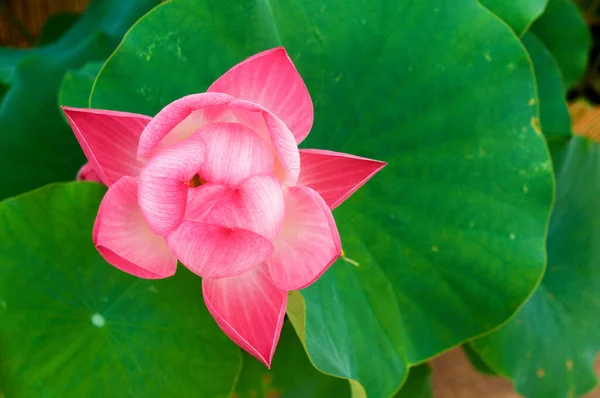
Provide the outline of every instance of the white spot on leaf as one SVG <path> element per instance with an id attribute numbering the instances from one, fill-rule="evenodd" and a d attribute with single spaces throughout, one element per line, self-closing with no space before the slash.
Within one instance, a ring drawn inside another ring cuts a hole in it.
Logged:
<path id="1" fill-rule="evenodd" d="M 101 314 L 97 313 L 96 313 L 91 316 L 91 321 L 93 325 L 99 328 L 100 328 L 104 327 L 105 323 L 105 319 Z"/>

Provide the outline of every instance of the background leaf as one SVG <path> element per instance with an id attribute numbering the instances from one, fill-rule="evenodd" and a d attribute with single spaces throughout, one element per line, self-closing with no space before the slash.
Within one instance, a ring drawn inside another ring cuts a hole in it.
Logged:
<path id="1" fill-rule="evenodd" d="M 597 293 L 600 288 L 600 219 L 597 215 L 600 211 L 600 146 L 596 143 L 574 135 L 571 139 L 554 139 L 549 142 L 557 175 L 557 196 L 548 236 L 548 266 L 542 283 L 531 298 L 512 320 L 495 332 L 471 343 L 479 355 L 496 370 L 512 379 L 518 392 L 530 398 L 561 398 L 567 396 L 580 396 L 594 387 L 596 383 L 593 367 L 593 362 L 600 347 L 600 319 L 593 314 L 600 312 L 600 299 Z"/>
<path id="2" fill-rule="evenodd" d="M 58 92 L 64 73 L 69 69 L 78 69 L 88 61 L 105 59 L 116 46 L 128 27 L 154 5 L 158 4 L 158 0 L 97 0 L 91 2 L 87 11 L 59 40 L 50 45 L 30 50 L 0 49 L 0 78 L 8 87 L 0 105 L 0 146 L 5 151 L 0 160 L 0 169 L 11 171 L 3 173 L 0 182 L 0 200 L 51 182 L 72 180 L 85 159 L 69 127 L 63 119 L 57 106 Z"/>
<path id="3" fill-rule="evenodd" d="M 79 70 L 70 70 L 66 73 L 60 86 L 58 100 L 60 105 L 73 107 L 88 108 L 90 96 L 93 84 L 97 75 L 102 67 L 104 62 L 88 62 L 84 67 Z"/>
<path id="4" fill-rule="evenodd" d="M 520 36 L 524 34 L 535 20 L 542 14 L 549 0 L 515 0 L 511 1 L 499 0 L 480 0 L 481 3 L 502 19 Z"/>
<path id="5" fill-rule="evenodd" d="M 348 381 L 325 375 L 315 370 L 307 357 L 306 353 L 291 324 L 286 322 L 283 329 L 275 356 L 270 370 L 244 351 L 244 365 L 238 382 L 236 386 L 234 398 L 259 398 L 263 397 L 292 398 L 346 398 L 351 396 Z"/>
<path id="6" fill-rule="evenodd" d="M 523 36 L 522 40 L 532 60 L 536 77 L 539 100 L 541 129 L 546 136 L 556 136 L 569 135 L 571 128 L 571 122 L 566 101 L 565 93 L 560 72 L 558 65 L 552 55 L 545 47 L 543 43 L 533 33 L 529 32 Z"/>
<path id="7" fill-rule="evenodd" d="M 169 102 L 187 94 L 204 91 L 214 79 L 245 57 L 283 43 L 307 84 L 315 105 L 314 129 L 303 146 L 336 150 L 387 161 L 389 165 L 335 212 L 346 254 L 360 263 L 359 268 L 339 261 L 316 283 L 300 293 L 299 312 L 306 322 L 294 323 L 314 364 L 323 372 L 359 382 L 369 397 L 388 397 L 398 391 L 410 367 L 501 324 L 515 312 L 537 284 L 544 268 L 546 223 L 553 194 L 552 168 L 543 137 L 538 130 L 535 82 L 528 58 L 515 34 L 475 0 L 414 2 L 409 0 L 337 2 L 278 0 L 267 2 L 243 1 L 227 4 L 214 0 L 176 0 L 160 5 L 134 26 L 99 74 L 92 95 L 91 106 L 153 115 Z"/>
<path id="8" fill-rule="evenodd" d="M 0 383 L 7 397 L 15 398 L 48 397 L 116 397 L 120 396 L 151 397 L 178 396 L 229 397 L 241 367 L 240 350 L 223 334 L 206 309 L 202 299 L 201 280 L 181 266 L 174 277 L 161 280 L 143 280 L 124 273 L 106 263 L 96 251 L 92 242 L 91 233 L 99 203 L 106 189 L 100 185 L 89 183 L 71 183 L 60 185 L 52 185 L 0 203 L 0 243 Z"/>
<path id="9" fill-rule="evenodd" d="M 590 35 L 582 16 L 572 0 L 549 0 L 545 11 L 542 16 L 535 21 L 530 30 L 537 36 L 554 56 L 560 68 L 565 89 L 569 89 L 582 77 L 587 65 L 588 54 L 591 44 Z"/>

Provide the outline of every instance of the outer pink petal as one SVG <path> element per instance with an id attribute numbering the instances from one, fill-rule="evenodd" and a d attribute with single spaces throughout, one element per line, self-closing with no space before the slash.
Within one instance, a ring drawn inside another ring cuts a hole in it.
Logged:
<path id="1" fill-rule="evenodd" d="M 272 242 L 260 235 L 244 229 L 226 227 L 188 220 L 184 220 L 178 228 L 167 237 L 167 244 L 180 261 L 190 270 L 201 277 L 214 278 L 219 278 L 238 275 L 247 271 L 260 264 L 272 255 L 274 248 Z"/>
<path id="2" fill-rule="evenodd" d="M 261 265 L 246 273 L 235 277 L 219 279 L 203 279 L 203 291 L 204 299 L 208 309 L 224 332 L 238 345 L 269 367 L 278 342 L 285 314 L 287 299 L 287 292 L 279 289 L 271 281 L 265 266 Z"/>
<path id="3" fill-rule="evenodd" d="M 273 176 L 254 176 L 249 178 L 236 188 L 230 188 L 222 185 L 208 184 L 190 190 L 185 218 L 202 222 L 236 228 L 243 228 L 261 235 L 272 241 L 280 231 L 284 218 L 284 198 L 282 188 Z"/>
<path id="4" fill-rule="evenodd" d="M 301 161 L 301 171 L 297 184 L 310 187 L 318 192 L 332 210 L 338 206 L 349 197 L 388 163 L 341 153 L 323 150 L 309 149 L 304 149 L 300 151 Z"/>
<path id="5" fill-rule="evenodd" d="M 197 130 L 211 123 L 220 122 L 234 122 L 243 124 L 251 129 L 268 142 L 278 160 L 275 164 L 275 173 L 282 182 L 292 185 L 297 181 L 300 169 L 300 158 L 294 136 L 282 120 L 261 106 L 251 102 L 237 99 L 229 95 L 220 93 L 202 93 L 187 96 L 173 102 L 168 105 L 159 112 L 148 125 L 141 135 L 137 154 L 139 158 L 146 158 L 157 148 L 164 147 L 185 139 Z"/>
<path id="6" fill-rule="evenodd" d="M 142 216 L 137 203 L 137 184 L 132 177 L 123 177 L 110 187 L 101 203 L 94 227 L 93 234 L 93 240 L 99 253 L 110 263 L 123 271 L 142 278 L 155 279 L 171 276 L 176 272 L 177 260 L 167 246 L 163 238 L 153 235 Z"/>
<path id="7" fill-rule="evenodd" d="M 205 158 L 205 143 L 199 138 L 195 136 L 185 141 L 173 145 L 163 149 L 150 159 L 147 164 L 142 170 L 139 177 L 139 204 L 143 215 L 154 234 L 163 236 L 174 230 L 181 222 L 185 213 L 187 199 L 188 183 L 201 168 Z"/>
<path id="8" fill-rule="evenodd" d="M 237 185 L 247 178 L 253 175 L 273 175 L 273 155 L 267 143 L 248 127 L 238 123 L 221 122 L 211 124 L 199 130 L 196 134 L 206 142 L 206 159 L 199 174 L 207 182 L 230 185 Z"/>
<path id="9" fill-rule="evenodd" d="M 276 250 L 269 262 L 269 271 L 276 285 L 280 288 L 286 290 L 297 290 L 312 284 L 341 254 L 341 244 L 339 234 L 330 210 L 318 193 L 308 187 L 292 187 L 287 190 L 285 197 L 285 218 L 283 227 L 275 243 Z"/>
<path id="10" fill-rule="evenodd" d="M 93 181 L 103 183 L 100 177 L 96 171 L 91 163 L 87 162 L 80 168 L 76 176 L 76 181 Z"/>
<path id="11" fill-rule="evenodd" d="M 298 144 L 308 135 L 313 123 L 313 105 L 307 89 L 303 81 L 284 48 L 280 47 L 274 49 L 266 50 L 247 59 L 232 68 L 211 85 L 207 92 L 219 92 L 229 94 L 237 98 L 250 101 L 259 104 L 279 117 L 287 125 L 294 135 Z"/>
<path id="12" fill-rule="evenodd" d="M 75 135 L 87 158 L 103 183 L 110 186 L 123 176 L 137 176 L 143 165 L 136 157 L 136 152 L 140 135 L 151 119 L 147 116 L 129 113 L 103 110 L 62 107 Z"/>

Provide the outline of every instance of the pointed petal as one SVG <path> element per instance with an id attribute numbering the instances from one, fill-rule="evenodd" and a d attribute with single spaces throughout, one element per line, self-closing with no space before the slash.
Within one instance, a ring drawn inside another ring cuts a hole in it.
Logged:
<path id="1" fill-rule="evenodd" d="M 142 170 L 139 177 L 139 204 L 143 215 L 154 234 L 163 236 L 171 232 L 180 224 L 185 212 L 189 181 L 201 169 L 206 153 L 204 141 L 195 136 L 186 140 L 163 149 L 150 159 L 147 164 Z"/>
<path id="2" fill-rule="evenodd" d="M 199 174 L 207 182 L 234 186 L 239 184 L 247 178 L 253 175 L 273 175 L 273 169 L 274 157 L 267 143 L 248 127 L 237 123 L 229 123 L 222 122 L 211 124 L 202 128 L 196 134 L 206 142 L 206 159 Z"/>
<path id="3" fill-rule="evenodd" d="M 144 163 L 137 160 L 136 154 L 139 138 L 142 132 L 151 119 L 147 116 L 122 112 L 88 109 L 62 107 L 72 129 L 87 158 L 102 180 L 106 185 L 110 186 L 123 176 L 137 176 Z"/>
<path id="4" fill-rule="evenodd" d="M 274 248 L 271 241 L 253 232 L 239 228 L 231 228 L 188 220 L 184 220 L 178 228 L 167 237 L 167 244 L 172 251 L 183 264 L 194 273 L 202 277 L 213 278 L 219 278 L 238 275 L 247 271 L 260 264 L 272 255 Z"/>
<path id="5" fill-rule="evenodd" d="M 263 107 L 251 102 L 237 99 L 229 95 L 220 93 L 200 93 L 186 96 L 169 104 L 158 113 L 148 125 L 141 135 L 137 154 L 139 158 L 146 158 L 158 148 L 162 148 L 183 140 L 199 129 L 212 123 L 221 122 L 233 122 L 243 124 L 254 131 L 267 142 L 277 158 L 275 165 L 275 175 L 283 182 L 291 186 L 297 181 L 300 169 L 300 158 L 294 136 L 284 122 Z"/>
<path id="6" fill-rule="evenodd" d="M 285 314 L 287 299 L 287 292 L 279 289 L 271 281 L 265 266 L 261 265 L 246 273 L 234 277 L 218 279 L 203 279 L 203 296 L 208 309 L 224 332 L 238 345 L 269 367 L 279 338 Z"/>
<path id="7" fill-rule="evenodd" d="M 90 162 L 87 162 L 80 168 L 76 176 L 76 181 L 92 181 L 102 183 L 102 181 L 100 177 Z"/>
<path id="8" fill-rule="evenodd" d="M 142 278 L 152 279 L 163 278 L 173 275 L 176 270 L 177 260 L 167 246 L 163 238 L 152 234 L 140 212 L 137 202 L 137 184 L 132 177 L 123 177 L 110 187 L 101 203 L 94 227 L 93 234 L 93 240 L 98 251 L 109 263 L 123 271 Z"/>
<path id="9" fill-rule="evenodd" d="M 232 68 L 211 85 L 207 91 L 225 93 L 240 99 L 249 101 L 259 104 L 276 115 L 285 123 L 295 136 L 296 143 L 300 143 L 308 134 L 312 126 L 313 120 L 313 105 L 307 89 L 303 81 L 284 48 L 280 47 L 264 51 L 249 58 Z"/>
<path id="10" fill-rule="evenodd" d="M 301 289 L 313 283 L 341 254 L 341 244 L 339 234 L 330 210 L 322 198 L 313 190 L 306 187 L 290 187 L 285 194 L 285 219 L 282 229 L 275 242 L 276 251 L 268 263 L 271 276 L 278 287 L 285 290 L 296 290 Z"/>
<path id="11" fill-rule="evenodd" d="M 342 153 L 323 150 L 309 149 L 304 149 L 300 151 L 301 163 L 301 170 L 297 185 L 307 186 L 317 191 L 332 210 L 337 207 L 384 167 L 387 163 Z"/>
<path id="12" fill-rule="evenodd" d="M 185 218 L 206 223 L 236 228 L 243 228 L 261 235 L 272 241 L 280 231 L 284 218 L 284 198 L 282 189 L 277 180 L 271 176 L 254 176 L 249 178 L 236 188 L 232 188 L 221 185 L 211 184 L 206 184 L 190 190 Z"/>

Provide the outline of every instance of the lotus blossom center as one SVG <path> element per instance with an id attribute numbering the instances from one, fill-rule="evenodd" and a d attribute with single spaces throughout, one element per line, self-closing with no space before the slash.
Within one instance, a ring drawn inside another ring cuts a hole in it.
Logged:
<path id="1" fill-rule="evenodd" d="M 202 185 L 206 183 L 199 175 L 200 174 L 195 174 L 190 180 L 188 183 L 188 185 L 190 188 L 194 188 Z"/>

